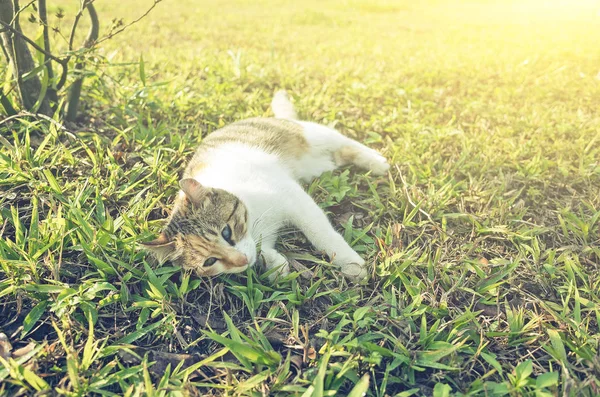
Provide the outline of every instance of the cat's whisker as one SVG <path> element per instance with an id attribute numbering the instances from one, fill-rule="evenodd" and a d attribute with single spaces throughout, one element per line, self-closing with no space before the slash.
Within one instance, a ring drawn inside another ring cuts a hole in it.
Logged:
<path id="1" fill-rule="evenodd" d="M 285 221 L 280 221 L 282 222 L 277 222 L 271 225 L 267 228 L 263 229 L 262 232 L 275 230 L 276 229 L 281 229 L 286 227 L 287 222 Z"/>
<path id="2" fill-rule="evenodd" d="M 278 237 L 294 233 L 300 232 L 301 231 L 297 228 L 293 227 L 289 229 L 282 229 L 272 233 L 268 234 L 263 234 L 259 237 L 263 240 L 273 236 L 277 236 Z"/>
<path id="3" fill-rule="evenodd" d="M 283 236 L 295 234 L 300 232 L 299 228 L 294 230 L 291 230 L 281 233 L 276 236 L 280 237 L 284 237 Z"/>
<path id="4" fill-rule="evenodd" d="M 256 228 L 259 224 L 264 218 L 264 217 L 268 212 L 273 210 L 273 207 L 269 207 L 259 215 L 259 217 L 255 220 L 253 224 L 253 228 Z"/>
<path id="5" fill-rule="evenodd" d="M 260 231 L 260 235 L 261 234 L 269 233 L 275 230 L 283 229 L 286 224 L 288 224 L 288 222 L 284 220 L 285 221 L 280 221 L 273 224 L 263 230 Z"/>
<path id="6" fill-rule="evenodd" d="M 280 236 L 289 234 L 295 231 L 285 231 L 287 232 L 279 233 L 277 232 L 275 233 L 264 235 L 259 236 L 256 240 L 257 244 L 263 244 L 267 241 L 273 241 L 280 237 Z"/>
<path id="7" fill-rule="evenodd" d="M 264 237 L 263 238 L 271 237 L 272 236 L 276 236 L 289 230 L 296 230 L 298 229 L 294 227 L 288 228 L 283 227 L 285 228 L 276 228 L 268 230 L 262 231 L 263 232 L 259 235 Z"/>

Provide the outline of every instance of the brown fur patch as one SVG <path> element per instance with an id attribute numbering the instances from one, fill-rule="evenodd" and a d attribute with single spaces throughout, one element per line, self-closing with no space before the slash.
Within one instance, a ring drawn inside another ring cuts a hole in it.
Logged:
<path id="1" fill-rule="evenodd" d="M 354 163 L 356 158 L 359 154 L 357 150 L 350 146 L 344 146 L 334 153 L 334 160 L 337 166 L 342 166 Z"/>
<path id="2" fill-rule="evenodd" d="M 266 152 L 276 154 L 283 158 L 298 159 L 309 150 L 309 145 L 304 136 L 303 127 L 293 121 L 270 118 L 253 118 L 234 123 L 218 130 L 205 137 L 189 164 L 184 173 L 184 178 L 196 175 L 204 166 L 202 160 L 206 152 L 228 143 L 239 143 L 262 149 Z"/>

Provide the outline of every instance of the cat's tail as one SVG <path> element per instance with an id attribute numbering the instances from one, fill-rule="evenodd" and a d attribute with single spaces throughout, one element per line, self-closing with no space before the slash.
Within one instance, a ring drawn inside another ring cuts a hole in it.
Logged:
<path id="1" fill-rule="evenodd" d="M 295 120 L 299 118 L 294 107 L 290 100 L 288 93 L 284 90 L 278 90 L 275 94 L 272 100 L 271 105 L 274 114 L 276 118 L 287 119 L 291 119 Z"/>

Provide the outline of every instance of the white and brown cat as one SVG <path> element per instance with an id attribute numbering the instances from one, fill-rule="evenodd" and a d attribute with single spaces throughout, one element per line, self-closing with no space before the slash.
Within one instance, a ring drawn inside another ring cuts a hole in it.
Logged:
<path id="1" fill-rule="evenodd" d="M 325 252 L 344 275 L 359 280 L 366 276 L 365 262 L 334 229 L 325 214 L 299 184 L 342 166 L 353 164 L 378 176 L 386 173 L 389 167 L 384 157 L 373 150 L 343 135 L 334 129 L 315 123 L 297 120 L 297 114 L 285 90 L 275 94 L 271 105 L 276 118 L 253 118 L 234 123 L 210 134 L 202 142 L 185 170 L 172 213 L 163 231 L 154 241 L 141 244 L 160 261 L 170 260 L 203 276 L 240 272 L 255 264 L 258 256 L 262 255 L 268 269 L 276 268 L 274 275 L 289 273 L 288 259 L 276 250 L 277 231 L 289 226 L 299 229 L 317 249 Z"/>

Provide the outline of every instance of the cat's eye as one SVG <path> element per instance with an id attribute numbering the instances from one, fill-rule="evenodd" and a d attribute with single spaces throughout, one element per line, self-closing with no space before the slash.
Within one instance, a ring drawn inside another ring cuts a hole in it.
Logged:
<path id="1" fill-rule="evenodd" d="M 204 267 L 208 267 L 214 265 L 216 263 L 217 259 L 218 258 L 211 257 L 207 259 L 206 259 L 203 265 Z"/>
<path id="2" fill-rule="evenodd" d="M 231 245 L 232 245 L 233 247 L 234 243 L 232 239 L 232 231 L 230 226 L 228 225 L 226 225 L 221 234 L 224 239 Z"/>

